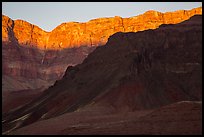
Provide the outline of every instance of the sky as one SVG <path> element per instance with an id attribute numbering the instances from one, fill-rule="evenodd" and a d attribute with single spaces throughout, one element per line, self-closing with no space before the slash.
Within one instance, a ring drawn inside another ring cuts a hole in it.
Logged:
<path id="1" fill-rule="evenodd" d="M 145 12 L 149 10 L 154 10 L 162 12 L 166 12 L 180 10 L 189 10 L 193 8 L 201 7 L 203 2 L 2 2 L 2 14 L 7 16 L 14 20 L 19 19 L 24 20 L 30 23 L 38 26 L 44 30 L 49 32 L 62 23 L 74 21 L 75 22 L 86 22 L 93 19 L 104 17 L 109 17 L 120 16 L 124 18 L 136 16 Z"/>

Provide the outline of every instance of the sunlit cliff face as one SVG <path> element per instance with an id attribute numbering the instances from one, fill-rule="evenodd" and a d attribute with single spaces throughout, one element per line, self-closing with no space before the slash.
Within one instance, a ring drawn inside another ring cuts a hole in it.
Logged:
<path id="1" fill-rule="evenodd" d="M 194 15 L 198 14 L 201 15 L 202 13 L 202 7 L 201 7 L 190 10 L 181 10 L 173 12 L 169 12 L 163 13 L 155 11 L 148 11 L 141 15 L 129 18 L 122 18 L 117 16 L 110 18 L 101 18 L 95 19 L 85 23 L 80 23 L 74 22 L 64 23 L 60 25 L 50 32 L 47 32 L 34 25 L 31 24 L 25 21 L 19 20 L 12 20 L 6 16 L 2 15 L 2 42 L 16 42 L 21 45 L 31 47 L 36 47 L 40 49 L 51 49 L 58 50 L 66 48 L 85 46 L 95 46 L 104 45 L 108 40 L 110 36 L 117 32 L 134 32 L 158 28 L 162 24 L 176 24 L 188 19 Z"/>

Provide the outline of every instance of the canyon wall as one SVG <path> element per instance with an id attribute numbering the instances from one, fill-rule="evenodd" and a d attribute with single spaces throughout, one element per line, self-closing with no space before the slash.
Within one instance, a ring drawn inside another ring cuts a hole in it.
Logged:
<path id="1" fill-rule="evenodd" d="M 3 126 L 3 133 L 8 133 L 12 130 L 28 125 L 34 122 L 52 118 L 67 113 L 76 111 L 77 112 L 90 107 L 92 112 L 103 112 L 103 109 L 108 114 L 120 114 L 126 112 L 141 110 L 147 110 L 156 109 L 166 105 L 181 101 L 202 101 L 202 15 L 196 15 L 185 21 L 174 25 L 162 25 L 157 29 L 138 32 L 130 32 L 126 33 L 120 32 L 116 33 L 110 37 L 105 45 L 97 47 L 82 63 L 72 67 L 68 67 L 63 78 L 47 89 L 38 98 L 16 110 L 3 114 L 2 122 Z"/>
<path id="2" fill-rule="evenodd" d="M 25 82 L 30 81 L 31 84 L 26 87 L 41 88 L 45 88 L 52 84 L 63 76 L 65 71 L 68 66 L 75 65 L 81 63 L 87 55 L 95 49 L 95 47 L 105 44 L 110 36 L 117 32 L 135 32 L 158 28 L 162 24 L 175 24 L 188 19 L 193 15 L 202 14 L 202 7 L 189 10 L 183 10 L 172 12 L 161 13 L 156 11 L 148 11 L 141 15 L 128 18 L 122 18 L 118 16 L 110 18 L 104 18 L 94 19 L 84 23 L 71 22 L 63 23 L 50 32 L 47 32 L 36 26 L 22 20 L 13 20 L 2 14 L 2 56 L 3 74 L 12 78 L 14 76 L 16 80 L 25 78 Z M 6 83 L 7 79 L 5 79 L 5 83 L 3 86 L 3 90 L 8 88 Z M 25 89 L 25 83 L 21 81 L 22 85 L 20 89 Z M 17 91 L 20 88 L 16 88 Z"/>

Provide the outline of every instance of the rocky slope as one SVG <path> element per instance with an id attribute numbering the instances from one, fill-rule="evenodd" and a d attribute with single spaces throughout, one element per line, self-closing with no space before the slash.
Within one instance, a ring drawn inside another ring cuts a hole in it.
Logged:
<path id="1" fill-rule="evenodd" d="M 198 14 L 202 14 L 202 7 L 189 10 L 183 10 L 172 12 L 162 13 L 155 11 L 148 11 L 141 15 L 129 18 L 122 18 L 117 16 L 112 18 L 102 18 L 91 20 L 85 23 L 70 22 L 61 24 L 52 31 L 51 32 L 47 32 L 36 26 L 22 20 L 11 20 L 9 17 L 2 15 L 2 55 L 3 75 L 10 77 L 16 77 L 13 79 L 26 79 L 23 81 L 30 81 L 30 85 L 26 89 L 27 82 L 15 87 L 15 90 L 23 90 L 32 88 L 33 89 L 44 89 L 53 84 L 54 82 L 62 77 L 67 67 L 71 65 L 75 65 L 81 63 L 86 56 L 95 49 L 95 46 L 103 45 L 108 41 L 109 36 L 117 32 L 135 32 L 145 30 L 158 28 L 162 24 L 173 24 L 181 22 L 188 19 L 192 16 Z M 7 91 L 9 87 L 5 86 L 10 82 L 3 78 L 4 83 L 3 87 L 3 91 Z M 33 83 L 38 83 L 33 86 Z M 11 84 L 15 86 L 15 83 Z"/>
<path id="2" fill-rule="evenodd" d="M 90 105 L 98 108 L 103 107 L 112 109 L 110 113 L 118 113 L 139 110 L 146 110 L 153 109 L 176 102 L 184 100 L 188 100 L 195 101 L 202 100 L 202 16 L 197 15 L 181 23 L 173 25 L 163 25 L 155 30 L 148 30 L 140 32 L 123 33 L 121 32 L 115 34 L 110 37 L 106 45 L 98 47 L 80 64 L 73 67 L 68 67 L 62 79 L 58 81 L 51 87 L 43 92 L 41 96 L 30 103 L 22 107 L 17 110 L 3 115 L 3 132 L 8 133 L 15 129 L 37 121 L 50 118 L 55 117 L 68 112 L 71 112 L 85 108 Z"/>

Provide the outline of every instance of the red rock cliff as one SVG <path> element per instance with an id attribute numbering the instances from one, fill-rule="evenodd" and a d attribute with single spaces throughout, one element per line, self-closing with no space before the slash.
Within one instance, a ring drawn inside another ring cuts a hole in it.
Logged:
<path id="1" fill-rule="evenodd" d="M 110 36 L 117 32 L 134 32 L 158 28 L 162 24 L 176 24 L 188 19 L 192 16 L 197 14 L 202 15 L 202 7 L 198 7 L 200 8 L 195 8 L 191 10 L 181 10 L 173 12 L 169 12 L 163 13 L 155 11 L 148 11 L 141 15 L 136 16 L 129 18 L 122 18 L 117 16 L 110 18 L 100 18 L 91 20 L 85 23 L 81 23 L 73 22 L 63 23 L 50 32 L 46 32 L 36 26 L 24 21 L 20 20 L 12 20 L 6 16 L 2 15 L 2 40 L 5 41 L 13 40 L 17 40 L 19 44 L 27 46 L 32 46 L 37 47 L 41 49 L 56 49 L 54 50 L 73 47 L 78 47 L 84 45 L 89 46 L 93 46 L 104 45 L 107 41 Z"/>

